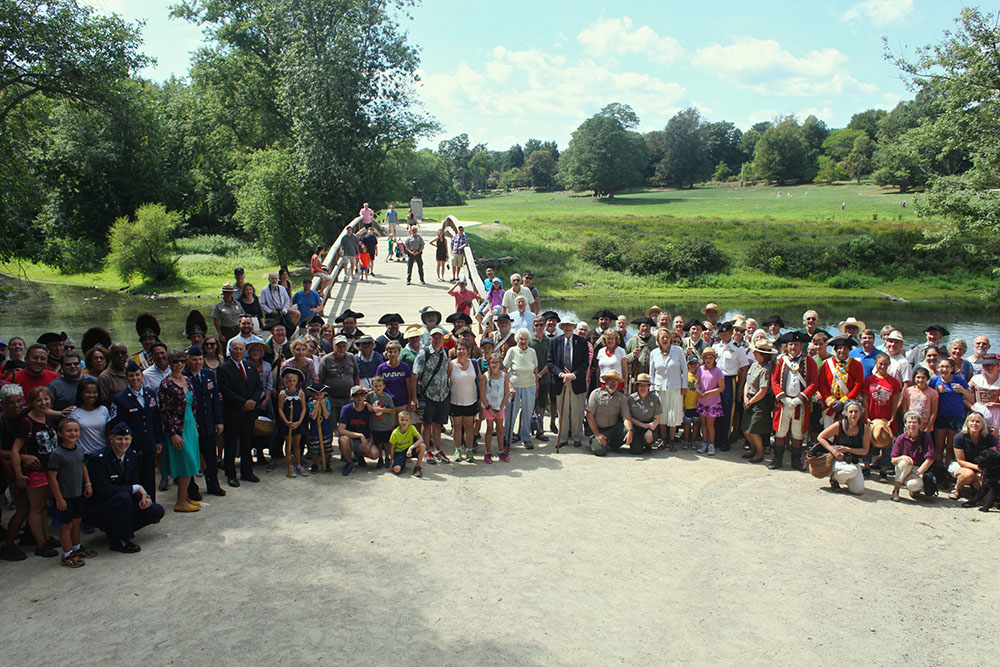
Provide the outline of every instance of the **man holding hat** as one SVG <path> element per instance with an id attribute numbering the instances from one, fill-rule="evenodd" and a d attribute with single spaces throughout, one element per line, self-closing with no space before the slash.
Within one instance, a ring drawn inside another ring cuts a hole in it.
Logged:
<path id="1" fill-rule="evenodd" d="M 138 480 L 142 454 L 131 449 L 132 434 L 128 424 L 119 421 L 111 427 L 107 447 L 94 455 L 87 457 L 86 464 L 92 488 L 92 496 L 86 501 L 83 516 L 84 522 L 99 528 L 107 534 L 111 550 L 123 553 L 137 553 L 142 549 L 132 541 L 135 531 L 161 520 L 164 514 L 163 507 L 155 503 L 145 488 Z"/>
<path id="2" fill-rule="evenodd" d="M 601 375 L 602 385 L 593 390 L 587 401 L 586 417 L 592 433 L 590 440 L 592 452 L 597 456 L 604 456 L 610 451 L 617 451 L 624 445 L 628 444 L 632 454 L 640 454 L 644 449 L 643 437 L 635 441 L 628 403 L 628 396 L 623 392 L 618 391 L 624 379 L 616 369 L 610 369 Z"/>
<path id="3" fill-rule="evenodd" d="M 551 339 L 547 359 L 553 393 L 559 395 L 559 423 L 558 430 L 560 446 L 568 444 L 571 438 L 575 447 L 582 446 L 583 430 L 582 426 L 584 402 L 587 386 L 587 369 L 590 362 L 589 345 L 586 339 L 573 333 L 576 323 L 566 316 L 558 325 L 564 335 Z"/>
<path id="4" fill-rule="evenodd" d="M 949 335 L 949 331 L 940 325 L 932 324 L 924 329 L 926 339 L 925 342 L 918 344 L 909 350 L 906 356 L 908 362 L 915 368 L 924 360 L 925 352 L 928 347 L 939 347 L 941 342 L 944 337 Z"/>
<path id="5" fill-rule="evenodd" d="M 856 340 L 848 335 L 841 335 L 830 339 L 828 343 L 835 353 L 826 359 L 819 370 L 819 393 L 824 405 L 822 420 L 824 429 L 840 419 L 846 402 L 857 399 L 864 387 L 864 368 L 860 361 L 850 356 L 850 352 L 857 344 Z"/>
<path id="6" fill-rule="evenodd" d="M 629 339 L 625 344 L 625 349 L 629 365 L 630 378 L 634 380 L 640 373 L 647 373 L 649 366 L 649 354 L 657 347 L 655 339 L 652 335 L 653 319 L 648 315 L 633 319 L 630 323 L 638 325 L 638 334 Z"/>
<path id="7" fill-rule="evenodd" d="M 405 340 L 400 330 L 400 326 L 404 321 L 402 317 L 397 313 L 386 313 L 379 318 L 378 323 L 385 326 L 385 332 L 375 339 L 375 350 L 384 356 L 385 347 L 389 342 L 394 341 L 398 342 L 401 346 L 405 344 Z"/>
<path id="8" fill-rule="evenodd" d="M 771 388 L 776 400 L 773 421 L 775 434 L 774 457 L 768 468 L 774 470 L 782 467 L 786 444 L 790 442 L 792 468 L 801 469 L 801 447 L 804 434 L 808 432 L 809 414 L 809 400 L 816 392 L 819 384 L 816 362 L 802 352 L 804 344 L 809 342 L 810 336 L 798 331 L 789 331 L 777 338 L 775 345 L 786 345 L 786 352 L 779 356 L 771 376 Z"/>

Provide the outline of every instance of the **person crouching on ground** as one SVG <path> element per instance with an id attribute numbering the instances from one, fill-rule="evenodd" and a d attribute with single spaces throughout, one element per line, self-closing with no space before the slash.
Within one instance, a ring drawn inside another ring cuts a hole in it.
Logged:
<path id="1" fill-rule="evenodd" d="M 350 475 L 358 464 L 365 468 L 365 457 L 375 460 L 379 458 L 378 449 L 372 444 L 371 431 L 371 415 L 366 406 L 365 399 L 369 390 L 356 384 L 351 391 L 351 402 L 341 409 L 338 425 L 339 431 L 339 445 L 345 465 L 342 472 L 344 476 Z"/>
<path id="2" fill-rule="evenodd" d="M 865 485 L 859 458 L 865 456 L 870 449 L 871 433 L 862 422 L 863 411 L 860 402 L 850 399 L 844 403 L 842 419 L 836 421 L 821 432 L 818 437 L 819 446 L 833 454 L 835 459 L 830 476 L 830 484 L 833 489 L 839 489 L 841 484 L 846 484 L 850 493 L 857 495 L 863 494 Z"/>
<path id="3" fill-rule="evenodd" d="M 662 416 L 662 409 L 659 397 L 656 393 L 650 391 L 651 379 L 647 373 L 640 373 L 634 383 L 635 391 L 629 396 L 628 403 L 632 429 L 626 434 L 625 443 L 631 446 L 637 429 L 640 434 L 639 438 L 642 448 L 647 451 L 651 451 Z"/>
<path id="4" fill-rule="evenodd" d="M 592 433 L 590 440 L 592 452 L 597 456 L 604 456 L 610 451 L 618 451 L 623 445 L 628 444 L 632 454 L 640 454 L 643 450 L 643 438 L 633 439 L 633 429 L 629 411 L 627 395 L 618 390 L 624 380 L 621 374 L 616 368 L 606 371 L 601 377 L 602 385 L 592 391 L 588 399 L 585 414 Z"/>
<path id="5" fill-rule="evenodd" d="M 405 469 L 407 458 L 416 459 L 413 476 L 422 478 L 422 463 L 426 450 L 426 446 L 421 438 L 419 431 L 411 423 L 411 414 L 405 410 L 398 413 L 398 426 L 390 433 L 389 440 L 394 449 L 392 465 L 392 471 L 399 476 Z"/>
<path id="6" fill-rule="evenodd" d="M 896 438 L 892 448 L 891 462 L 895 467 L 895 482 L 890 500 L 900 502 L 899 490 L 901 486 L 905 485 L 914 501 L 924 489 L 923 475 L 933 466 L 935 453 L 933 440 L 930 434 L 921 429 L 921 415 L 915 411 L 907 411 L 904 416 L 904 432 Z"/>

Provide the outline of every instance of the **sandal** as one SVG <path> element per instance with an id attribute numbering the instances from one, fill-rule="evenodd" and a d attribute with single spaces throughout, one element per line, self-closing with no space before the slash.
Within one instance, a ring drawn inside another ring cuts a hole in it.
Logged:
<path id="1" fill-rule="evenodd" d="M 900 497 L 898 491 L 893 491 L 890 498 L 893 502 L 900 502 Z"/>
<path id="2" fill-rule="evenodd" d="M 948 497 L 950 500 L 957 501 L 961 499 L 961 495 L 959 491 L 955 490 L 953 490 L 949 495 Z"/>
<path id="3" fill-rule="evenodd" d="M 666 441 L 659 439 L 656 444 L 655 448 L 657 451 L 661 451 L 667 449 L 668 445 Z"/>
<path id="4" fill-rule="evenodd" d="M 748 460 L 748 463 L 758 463 L 764 460 L 764 455 L 759 455 L 761 456 L 756 456 Z"/>

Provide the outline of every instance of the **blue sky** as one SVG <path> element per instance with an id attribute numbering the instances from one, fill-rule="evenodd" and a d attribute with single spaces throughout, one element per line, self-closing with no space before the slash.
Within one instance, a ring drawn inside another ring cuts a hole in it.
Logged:
<path id="1" fill-rule="evenodd" d="M 730 120 L 742 129 L 778 114 L 815 115 L 832 127 L 844 127 L 854 112 L 873 107 L 890 109 L 901 99 L 911 98 L 894 67 L 883 59 L 883 35 L 894 50 L 911 53 L 914 47 L 938 41 L 943 30 L 953 27 L 962 4 L 927 0 L 845 0 L 836 3 L 740 2 L 721 0 L 703 4 L 670 0 L 610 3 L 596 0 L 556 1 L 509 0 L 503 3 L 445 0 L 427 0 L 400 23 L 421 50 L 421 84 L 417 93 L 426 110 L 444 126 L 442 134 L 423 143 L 429 146 L 462 132 L 498 151 L 532 137 L 566 146 L 574 128 L 609 102 L 629 103 L 640 116 L 642 132 L 662 128 L 676 111 L 694 105 L 711 121 Z M 166 17 L 169 0 L 84 0 L 98 9 L 145 21 L 146 52 L 159 63 L 142 74 L 157 80 L 186 74 L 190 53 L 202 41 L 199 27 Z"/>

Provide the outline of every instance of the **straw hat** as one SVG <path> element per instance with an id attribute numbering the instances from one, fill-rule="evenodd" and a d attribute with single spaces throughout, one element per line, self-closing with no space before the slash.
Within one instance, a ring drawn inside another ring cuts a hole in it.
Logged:
<path id="1" fill-rule="evenodd" d="M 623 378 L 619 371 L 615 369 L 610 369 L 602 374 L 601 377 L 602 380 L 613 379 L 621 383 L 623 382 Z"/>
<path id="2" fill-rule="evenodd" d="M 905 342 L 904 336 L 897 330 L 893 330 L 886 336 L 886 340 L 896 340 L 901 342 Z"/>
<path id="3" fill-rule="evenodd" d="M 770 355 L 778 354 L 778 350 L 775 349 L 769 340 L 763 337 L 757 339 L 755 343 L 751 343 L 749 349 L 753 352 L 758 352 Z"/>
<path id="4" fill-rule="evenodd" d="M 645 316 L 655 319 L 657 317 L 653 313 L 659 314 L 666 311 L 655 305 L 645 310 Z"/>
<path id="5" fill-rule="evenodd" d="M 702 314 L 707 314 L 707 311 L 712 310 L 719 312 L 719 306 L 714 303 L 708 303 L 701 311 Z"/>
<path id="6" fill-rule="evenodd" d="M 575 329 L 577 322 L 567 316 L 558 323 L 558 327 L 564 329 L 567 327 Z"/>
<path id="7" fill-rule="evenodd" d="M 849 316 L 846 320 L 839 322 L 838 328 L 841 333 L 846 333 L 846 326 L 853 326 L 858 327 L 859 331 L 867 328 L 866 323 L 863 321 L 857 319 L 853 316 Z"/>
<path id="8" fill-rule="evenodd" d="M 870 422 L 871 434 L 871 445 L 880 449 L 891 446 L 893 442 L 893 436 L 892 431 L 887 420 L 883 419 L 875 419 Z"/>
<path id="9" fill-rule="evenodd" d="M 408 339 L 414 337 L 422 336 L 428 332 L 422 325 L 418 324 L 411 324 L 406 327 L 403 334 L 404 339 Z"/>
<path id="10" fill-rule="evenodd" d="M 644 383 L 645 384 L 651 384 L 651 376 L 647 373 L 639 373 L 635 380 L 634 384 Z"/>

